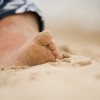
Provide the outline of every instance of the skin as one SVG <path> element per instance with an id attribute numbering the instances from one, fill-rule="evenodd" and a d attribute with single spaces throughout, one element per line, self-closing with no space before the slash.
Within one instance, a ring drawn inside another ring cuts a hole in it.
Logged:
<path id="1" fill-rule="evenodd" d="M 53 41 L 51 32 L 47 30 L 44 31 L 39 33 L 39 30 L 37 18 L 35 14 L 29 13 L 26 13 L 22 14 L 12 15 L 5 18 L 0 21 L 0 66 L 13 66 L 11 65 L 20 66 L 31 66 L 41 64 L 48 62 L 56 61 L 56 59 L 60 59 L 62 58 L 62 54 L 60 53 L 59 49 Z"/>

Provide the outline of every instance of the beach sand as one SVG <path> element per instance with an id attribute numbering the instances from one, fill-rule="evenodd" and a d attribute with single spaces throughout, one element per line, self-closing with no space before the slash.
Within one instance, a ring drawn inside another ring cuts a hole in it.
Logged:
<path id="1" fill-rule="evenodd" d="M 100 100 L 100 59 L 95 57 L 95 58 L 78 55 L 71 54 L 74 49 L 71 51 L 70 52 L 71 48 L 67 49 L 69 48 L 65 45 L 62 45 L 61 49 L 65 54 L 65 56 L 66 58 L 62 60 L 57 60 L 57 62 L 51 62 L 44 64 L 30 67 L 28 66 L 19 66 L 1 67 L 0 70 L 0 100 Z M 92 51 L 93 53 L 93 50 L 89 50 Z"/>
<path id="2" fill-rule="evenodd" d="M 94 5 L 95 0 L 90 1 L 92 0 L 83 0 L 82 4 L 81 2 L 77 3 L 77 5 L 79 6 L 75 6 L 76 3 L 74 2 L 69 1 L 71 4 L 68 3 L 68 0 L 59 0 L 55 0 L 56 2 L 52 1 L 50 4 L 50 1 L 44 0 L 45 2 L 35 0 L 40 7 L 44 11 L 44 15 L 46 22 L 46 28 L 50 29 L 53 33 L 54 38 L 61 50 L 61 52 L 65 54 L 66 58 L 62 60 L 57 60 L 57 62 L 50 62 L 45 64 L 34 66 L 18 66 L 0 67 L 0 100 L 100 100 L 100 24 L 99 9 L 94 9 L 92 4 L 93 3 Z M 91 4 L 91 6 L 90 8 L 89 4 Z M 74 11 L 75 8 L 77 12 Z M 80 6 L 83 5 L 84 3 L 84 6 Z M 62 2 L 63 4 L 60 3 Z M 87 4 L 88 6 L 85 5 Z M 69 14 L 72 13 L 71 15 Z M 93 9 L 91 7 L 93 7 Z"/>

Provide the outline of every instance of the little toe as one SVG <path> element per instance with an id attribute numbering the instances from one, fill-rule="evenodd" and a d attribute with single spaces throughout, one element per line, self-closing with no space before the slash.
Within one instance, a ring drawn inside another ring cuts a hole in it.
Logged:
<path id="1" fill-rule="evenodd" d="M 56 59 L 61 59 L 62 58 L 62 54 L 61 54 L 59 49 L 55 49 L 57 50 L 53 50 L 52 52 Z"/>
<path id="2" fill-rule="evenodd" d="M 34 39 L 36 43 L 41 45 L 45 46 L 51 43 L 52 41 L 52 35 L 50 31 L 46 30 L 45 31 L 38 33 Z"/>
<path id="3" fill-rule="evenodd" d="M 61 54 L 59 49 L 56 44 L 52 41 L 47 47 L 51 50 L 56 59 L 61 59 L 62 58 L 62 54 Z"/>

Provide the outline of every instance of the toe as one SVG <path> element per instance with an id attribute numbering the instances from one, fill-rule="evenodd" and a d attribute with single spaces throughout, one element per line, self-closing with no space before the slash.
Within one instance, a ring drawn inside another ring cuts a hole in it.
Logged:
<path id="1" fill-rule="evenodd" d="M 34 39 L 36 43 L 41 45 L 45 46 L 51 43 L 52 41 L 52 35 L 50 31 L 46 30 L 45 31 L 38 33 Z"/>
<path id="2" fill-rule="evenodd" d="M 45 46 L 49 48 L 55 57 L 57 59 L 61 59 L 62 58 L 62 54 L 61 54 L 59 49 L 56 45 L 52 40 L 52 35 L 50 31 L 46 30 L 45 31 L 38 33 L 34 39 L 35 43 L 41 45 L 41 46 Z"/>
<path id="3" fill-rule="evenodd" d="M 59 49 L 53 41 L 51 41 L 53 42 L 49 44 L 48 47 L 52 52 L 53 54 L 56 58 L 57 59 L 61 59 L 62 58 L 62 54 L 61 54 Z"/>
<path id="4" fill-rule="evenodd" d="M 61 59 L 62 58 L 62 54 L 61 54 L 59 49 L 57 47 L 54 51 L 53 49 L 52 52 L 56 59 Z"/>

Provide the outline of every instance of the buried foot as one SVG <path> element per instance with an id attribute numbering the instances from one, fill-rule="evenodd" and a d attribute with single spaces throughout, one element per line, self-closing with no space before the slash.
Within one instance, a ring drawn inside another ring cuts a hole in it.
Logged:
<path id="1" fill-rule="evenodd" d="M 9 57 L 10 60 L 7 62 L 6 60 L 6 63 L 4 65 L 6 64 L 7 66 L 10 65 L 23 66 L 27 65 L 29 66 L 41 64 L 48 62 L 53 62 L 57 60 L 55 59 L 60 59 L 62 58 L 62 54 L 60 53 L 59 49 L 53 41 L 52 39 L 52 35 L 51 32 L 46 30 L 46 31 L 41 32 L 36 35 L 35 38 L 34 38 L 30 41 L 25 44 L 25 45 L 15 52 L 14 52 L 12 56 Z"/>

